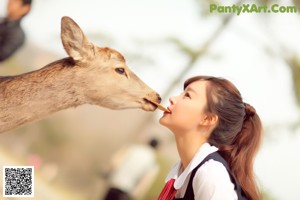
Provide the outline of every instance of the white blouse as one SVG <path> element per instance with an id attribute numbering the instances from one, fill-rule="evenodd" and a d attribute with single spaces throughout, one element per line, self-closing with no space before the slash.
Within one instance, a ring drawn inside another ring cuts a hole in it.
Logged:
<path id="1" fill-rule="evenodd" d="M 234 188 L 234 184 L 231 182 L 230 177 L 226 169 L 223 164 L 217 161 L 210 159 L 201 166 L 197 171 L 194 177 L 193 182 L 193 189 L 195 197 L 195 200 L 237 200 L 237 194 Z M 218 150 L 219 149 L 206 143 L 200 147 L 198 151 L 184 171 L 181 174 L 181 162 L 176 163 L 171 170 L 166 178 L 166 182 L 173 178 L 176 179 L 174 187 L 177 191 L 175 198 L 183 198 L 190 178 L 191 173 L 196 166 L 208 155 Z"/>

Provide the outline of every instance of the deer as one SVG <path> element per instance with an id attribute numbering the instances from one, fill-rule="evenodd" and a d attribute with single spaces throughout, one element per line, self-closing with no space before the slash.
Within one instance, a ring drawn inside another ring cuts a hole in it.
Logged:
<path id="1" fill-rule="evenodd" d="M 37 70 L 17 75 L 9 76 L 0 76 L 0 133 L 2 133 L 20 126 L 40 120 L 54 113 L 65 109 L 77 107 L 84 104 L 95 105 L 114 110 L 129 109 L 137 108 L 146 111 L 153 111 L 157 108 L 157 104 L 161 102 L 161 96 L 145 83 L 126 65 L 126 61 L 123 55 L 113 48 L 107 47 L 99 47 L 90 42 L 76 22 L 68 16 L 61 17 L 61 39 L 64 49 L 69 56 L 51 63 Z"/>

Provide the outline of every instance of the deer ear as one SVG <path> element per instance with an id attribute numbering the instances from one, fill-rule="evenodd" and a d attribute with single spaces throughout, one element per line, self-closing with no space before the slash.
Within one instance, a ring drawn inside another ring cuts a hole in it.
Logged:
<path id="1" fill-rule="evenodd" d="M 67 54 L 71 57 L 76 61 L 78 61 L 85 62 L 93 57 L 94 57 L 95 53 L 94 45 L 88 41 L 88 40 L 84 34 L 79 26 L 69 17 L 63 16 L 61 22 L 61 37 L 62 43 Z"/>

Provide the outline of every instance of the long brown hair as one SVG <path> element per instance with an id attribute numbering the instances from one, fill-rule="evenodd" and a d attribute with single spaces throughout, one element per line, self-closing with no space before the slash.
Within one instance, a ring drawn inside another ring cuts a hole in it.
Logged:
<path id="1" fill-rule="evenodd" d="M 253 168 L 254 162 L 254 158 L 257 152 L 262 139 L 262 126 L 261 121 L 255 110 L 251 105 L 244 103 L 240 93 L 232 83 L 226 79 L 208 76 L 196 76 L 185 81 L 184 86 L 184 90 L 191 82 L 202 80 L 208 82 L 206 90 L 207 96 L 207 112 L 215 114 L 218 116 L 218 124 L 211 134 L 208 142 L 213 145 L 219 148 L 220 153 L 228 163 L 232 172 L 236 177 L 238 181 L 249 200 L 257 200 L 261 199 L 261 195 L 257 186 Z"/>

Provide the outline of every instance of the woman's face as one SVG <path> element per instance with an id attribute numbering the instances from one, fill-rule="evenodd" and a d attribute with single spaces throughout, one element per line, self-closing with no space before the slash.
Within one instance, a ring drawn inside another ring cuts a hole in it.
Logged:
<path id="1" fill-rule="evenodd" d="M 9 0 L 7 6 L 7 15 L 9 19 L 13 19 L 15 20 L 19 19 L 25 14 L 28 12 L 29 12 L 30 6 L 29 4 L 23 5 L 23 1 L 21 0 Z"/>
<path id="2" fill-rule="evenodd" d="M 190 131 L 194 129 L 196 130 L 199 126 L 205 117 L 206 116 L 204 112 L 206 107 L 207 103 L 206 91 L 207 81 L 199 80 L 192 83 L 188 85 L 183 93 L 178 96 L 172 97 L 169 99 L 171 105 L 168 107 L 171 112 L 169 113 L 165 112 L 161 118 L 159 122 L 174 132 L 181 131 Z"/>

